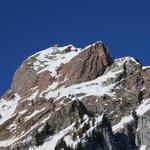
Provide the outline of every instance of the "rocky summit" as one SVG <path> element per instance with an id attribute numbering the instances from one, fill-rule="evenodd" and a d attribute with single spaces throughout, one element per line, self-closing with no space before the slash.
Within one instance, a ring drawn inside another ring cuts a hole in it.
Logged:
<path id="1" fill-rule="evenodd" d="M 150 67 L 145 67 L 138 61 L 131 57 L 125 57 L 113 60 L 107 47 L 103 42 L 99 41 L 84 48 L 77 48 L 72 45 L 61 47 L 57 44 L 45 50 L 39 52 L 27 58 L 17 70 L 14 75 L 12 83 L 9 90 L 0 98 L 0 150 L 150 150 Z"/>

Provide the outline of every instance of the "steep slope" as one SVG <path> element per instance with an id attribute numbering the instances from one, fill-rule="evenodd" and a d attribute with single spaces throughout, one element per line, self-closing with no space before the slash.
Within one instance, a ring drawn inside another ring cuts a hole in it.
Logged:
<path id="1" fill-rule="evenodd" d="M 75 48 L 72 44 L 61 48 L 57 45 L 37 53 L 27 58 L 16 72 L 10 90 L 6 92 L 0 101 L 0 149 L 9 150 L 59 150 L 62 148 L 69 150 L 69 149 L 102 150 L 129 150 L 132 148 L 136 149 L 139 147 L 149 150 L 150 124 L 149 112 L 150 110 L 150 67 L 144 67 L 132 57 L 128 57 L 112 60 L 107 47 L 101 42 L 97 42 L 84 48 Z"/>

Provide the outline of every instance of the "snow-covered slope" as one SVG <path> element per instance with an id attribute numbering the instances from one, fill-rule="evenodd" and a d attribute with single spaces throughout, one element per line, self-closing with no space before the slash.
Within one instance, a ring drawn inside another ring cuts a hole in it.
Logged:
<path id="1" fill-rule="evenodd" d="M 0 119 L 0 124 L 2 124 L 13 116 L 17 105 L 19 100 L 22 98 L 16 93 L 16 94 L 13 95 L 13 96 L 9 101 L 2 98 L 1 100 L 0 98 L 0 116 L 1 114 Z"/>
<path id="2" fill-rule="evenodd" d="M 15 73 L 14 80 L 10 90 L 12 92 L 7 92 L 0 100 L 0 148 L 3 150 L 8 149 L 15 150 L 18 148 L 21 150 L 59 150 L 65 145 L 68 146 L 74 150 L 80 145 L 89 150 L 94 141 L 95 134 L 103 137 L 104 140 L 100 141 L 99 137 L 94 145 L 101 147 L 103 144 L 113 150 L 120 150 L 123 148 L 117 149 L 113 148 L 118 144 L 116 140 L 116 134 L 124 129 L 126 130 L 126 126 L 130 125 L 135 135 L 139 132 L 134 125 L 135 118 L 133 116 L 132 111 L 135 110 L 137 116 L 140 118 L 150 111 L 150 85 L 150 71 L 149 67 L 144 67 L 132 57 L 125 57 L 113 60 L 111 60 L 108 50 L 101 41 L 100 41 L 83 48 L 77 48 L 72 45 L 61 47 L 55 45 L 45 50 L 39 52 L 26 59 L 21 66 Z M 136 146 L 149 150 L 146 146 L 148 145 L 145 141 Z M 38 145 L 38 142 L 37 136 L 43 142 Z M 128 132 L 125 132 L 128 139 L 129 137 Z M 116 141 L 113 144 L 109 141 Z M 136 127 L 142 123 L 137 123 Z M 131 142 L 129 147 L 133 146 Z M 112 123 L 112 127 L 110 121 L 110 119 Z M 66 143 L 63 145 L 62 142 Z M 101 150 L 106 150 L 105 148 Z"/>
<path id="3" fill-rule="evenodd" d="M 64 64 L 70 61 L 70 60 L 81 52 L 81 48 L 76 48 L 72 45 L 67 45 L 69 46 L 59 47 L 51 47 L 47 49 L 37 53 L 30 57 L 29 56 L 29 60 L 30 58 L 34 58 L 36 61 L 32 64 L 34 65 L 30 68 L 32 68 L 37 71 L 39 71 L 36 73 L 40 73 L 46 71 L 44 70 L 48 70 L 52 75 L 52 76 L 56 76 L 57 74 L 56 70 L 58 69 L 61 64 Z M 68 51 L 68 53 L 65 52 Z"/>

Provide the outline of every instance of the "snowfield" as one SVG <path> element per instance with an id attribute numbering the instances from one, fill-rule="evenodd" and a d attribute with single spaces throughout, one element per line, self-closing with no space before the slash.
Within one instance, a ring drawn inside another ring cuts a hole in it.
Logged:
<path id="1" fill-rule="evenodd" d="M 37 71 L 39 72 L 37 73 L 39 73 L 43 72 L 47 70 L 52 73 L 50 74 L 53 76 L 57 76 L 57 72 L 56 71 L 62 63 L 63 64 L 64 64 L 70 61 L 73 57 L 77 56 L 81 51 L 82 53 L 81 48 L 76 48 L 72 45 L 67 45 L 69 46 L 59 47 L 51 47 L 47 49 L 42 51 L 35 54 L 30 57 L 29 58 L 29 59 L 33 57 L 37 58 L 36 59 L 36 60 L 33 65 L 33 69 Z M 67 49 L 68 47 L 70 50 L 71 51 L 66 53 L 64 52 L 63 54 L 63 51 Z"/>
<path id="2" fill-rule="evenodd" d="M 8 101 L 9 100 L 1 99 L 0 102 L 0 116 L 1 114 L 0 121 L 0 126 L 2 124 L 10 118 L 12 117 L 18 103 L 18 101 L 22 98 L 16 93 L 12 99 Z"/>

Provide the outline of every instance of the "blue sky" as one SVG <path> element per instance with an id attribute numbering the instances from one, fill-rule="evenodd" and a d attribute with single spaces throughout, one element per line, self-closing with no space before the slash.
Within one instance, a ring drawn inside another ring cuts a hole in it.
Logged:
<path id="1" fill-rule="evenodd" d="M 98 40 L 102 40 L 109 47 L 112 57 L 115 58 L 125 56 L 132 56 L 140 60 L 144 65 L 150 65 L 149 59 L 150 39 L 150 0 L 126 0 L 122 1 L 118 0 L 53 0 L 0 0 L 0 75 L 0 95 L 2 95 L 10 86 L 14 72 L 26 57 L 40 50 L 47 48 L 56 43 L 62 45 L 66 45 L 71 43 L 78 47 L 83 47 Z"/>

